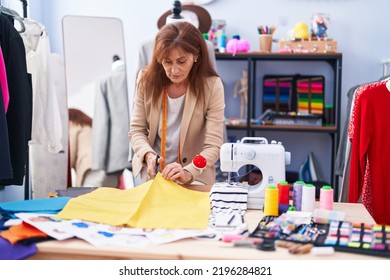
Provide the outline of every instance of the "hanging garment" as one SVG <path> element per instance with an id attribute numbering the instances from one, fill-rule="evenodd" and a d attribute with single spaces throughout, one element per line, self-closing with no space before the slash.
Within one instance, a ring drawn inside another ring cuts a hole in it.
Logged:
<path id="1" fill-rule="evenodd" d="M 349 89 L 348 93 L 347 94 L 348 102 L 347 100 L 346 117 L 344 129 L 341 133 L 335 164 L 335 174 L 341 176 L 343 173 L 345 166 L 345 151 L 348 139 L 348 126 L 350 118 L 350 114 L 355 92 L 361 85 L 357 85 Z"/>
<path id="2" fill-rule="evenodd" d="M 26 51 L 27 70 L 31 75 L 32 79 L 33 97 L 33 108 L 32 112 L 33 116 L 31 139 L 29 142 L 29 157 L 31 181 L 32 198 L 39 198 L 47 197 L 48 193 L 54 192 L 58 189 L 64 189 L 68 186 L 67 181 L 67 163 L 68 157 L 67 150 L 67 122 L 62 122 L 68 118 L 67 102 L 65 88 L 65 76 L 63 58 L 56 54 L 51 53 L 48 33 L 44 25 L 29 19 L 24 19 L 25 32 L 21 34 Z"/>
<path id="3" fill-rule="evenodd" d="M 350 179 L 348 197 L 348 201 L 354 203 L 358 202 L 360 197 L 362 202 L 377 223 L 390 224 L 390 193 L 387 182 L 388 167 L 390 163 L 390 145 L 386 144 L 390 142 L 390 112 L 389 108 L 390 100 L 390 92 L 386 85 L 386 81 L 362 85 L 356 92 L 348 131 L 351 144 Z"/>
<path id="4" fill-rule="evenodd" d="M 0 15 L 0 24 L 1 46 L 3 53 L 4 63 L 6 68 L 9 91 L 10 101 L 7 113 L 8 139 L 9 139 L 10 152 L 13 174 L 13 179 L 8 179 L 0 180 L 0 185 L 23 185 L 23 181 L 25 173 L 25 167 L 27 160 L 27 149 L 31 134 L 32 108 L 32 97 L 31 82 L 27 73 L 25 49 L 20 35 L 6 16 Z"/>
<path id="5" fill-rule="evenodd" d="M 27 71 L 32 75 L 33 105 L 33 118 L 30 144 L 44 144 L 49 152 L 57 153 L 64 150 L 62 142 L 63 133 L 60 112 L 61 105 L 59 103 L 57 89 L 54 82 L 50 61 L 51 55 L 49 36 L 44 25 L 26 18 L 24 22 L 26 30 L 21 35 L 26 51 Z"/>
<path id="6" fill-rule="evenodd" d="M 29 157 L 31 180 L 32 198 L 40 198 L 47 197 L 49 192 L 53 193 L 59 190 L 63 190 L 70 186 L 67 179 L 68 161 L 68 125 L 67 121 L 62 122 L 62 137 L 61 141 L 64 152 L 62 153 L 55 153 L 48 151 L 48 145 L 29 142 Z M 51 53 L 49 58 L 51 73 L 51 78 L 56 87 L 55 93 L 57 94 L 57 98 L 60 105 L 59 110 L 61 120 L 67 120 L 68 118 L 67 97 L 65 87 L 65 73 L 63 57 L 58 54 Z"/>
<path id="7" fill-rule="evenodd" d="M 346 117 L 344 129 L 341 135 L 336 158 L 335 165 L 335 174 L 341 177 L 341 183 L 339 187 L 339 195 L 338 202 L 347 202 L 348 200 L 349 179 L 350 169 L 350 165 L 351 143 L 348 137 L 348 128 L 351 114 L 353 106 L 353 102 L 357 89 L 362 85 L 358 85 L 351 88 L 348 92 L 347 112 Z"/>
<path id="8" fill-rule="evenodd" d="M 131 166 L 128 160 L 129 150 L 129 146 L 128 131 L 130 126 L 129 115 L 128 94 L 127 90 L 126 73 L 125 68 L 122 67 L 113 71 L 99 80 L 95 97 L 92 131 L 93 138 L 92 155 L 92 170 L 103 170 L 108 174 L 122 171 Z"/>
<path id="9" fill-rule="evenodd" d="M 5 111 L 6 112 L 7 112 L 9 103 L 9 94 L 7 77 L 6 70 L 4 62 L 3 54 L 0 46 L 0 78 L 1 90 L 1 94 L 3 98 L 3 103 Z"/>
<path id="10" fill-rule="evenodd" d="M 10 154 L 9 146 L 8 133 L 7 121 L 6 118 L 5 109 L 3 105 L 3 100 L 4 99 L 0 98 L 0 151 L 0 180 L 5 179 L 9 179 L 13 177 L 11 161 Z M 0 90 L 1 92 L 1 87 Z"/>

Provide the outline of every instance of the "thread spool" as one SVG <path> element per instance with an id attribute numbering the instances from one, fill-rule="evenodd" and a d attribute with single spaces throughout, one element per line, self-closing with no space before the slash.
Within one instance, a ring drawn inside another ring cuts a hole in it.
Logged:
<path id="1" fill-rule="evenodd" d="M 227 234 L 223 236 L 222 239 L 223 242 L 228 242 L 228 243 L 232 242 L 236 240 L 241 240 L 245 237 L 243 235 L 239 234 Z"/>
<path id="2" fill-rule="evenodd" d="M 296 208 L 294 206 L 287 204 L 279 204 L 278 207 L 278 214 L 280 215 L 287 212 L 288 211 L 296 211 Z"/>
<path id="3" fill-rule="evenodd" d="M 302 188 L 302 196 L 301 211 L 308 212 L 313 212 L 315 207 L 315 191 L 316 189 L 313 184 L 305 184 Z"/>
<path id="4" fill-rule="evenodd" d="M 282 181 L 278 183 L 279 200 L 279 204 L 289 204 L 290 200 L 290 186 L 287 181 Z"/>
<path id="5" fill-rule="evenodd" d="M 295 181 L 293 185 L 293 207 L 294 205 L 297 211 L 301 211 L 302 197 L 302 188 L 305 183 L 302 181 Z"/>
<path id="6" fill-rule="evenodd" d="M 320 191 L 320 209 L 327 210 L 333 210 L 333 190 L 331 186 L 326 185 L 322 187 Z"/>
<path id="7" fill-rule="evenodd" d="M 264 214 L 266 216 L 278 216 L 278 190 L 276 186 L 274 185 L 270 185 L 266 188 L 265 195 Z"/>
<path id="8" fill-rule="evenodd" d="M 221 33 L 217 38 L 217 47 L 220 53 L 221 52 L 225 52 L 226 48 L 226 42 L 227 38 L 225 34 L 223 33 Z"/>

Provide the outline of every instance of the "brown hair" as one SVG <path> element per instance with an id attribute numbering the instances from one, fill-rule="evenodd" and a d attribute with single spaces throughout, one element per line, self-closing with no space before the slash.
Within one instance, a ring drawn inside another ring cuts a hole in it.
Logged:
<path id="1" fill-rule="evenodd" d="M 70 108 L 69 111 L 69 121 L 72 122 L 77 125 L 84 126 L 88 126 L 92 127 L 92 118 L 91 118 L 83 112 L 81 110 Z"/>
<path id="2" fill-rule="evenodd" d="M 165 88 L 173 82 L 166 76 L 162 63 L 163 58 L 169 55 L 172 50 L 178 48 L 197 57 L 197 62 L 194 63 L 188 77 L 189 83 L 189 90 L 198 98 L 202 101 L 205 100 L 204 96 L 205 92 L 206 78 L 213 76 L 218 76 L 210 60 L 205 40 L 199 30 L 193 24 L 186 22 L 178 22 L 164 25 L 156 36 L 152 60 L 144 72 L 140 80 L 139 88 L 151 94 L 154 101 L 157 101 L 159 97 Z M 153 103 L 157 106 L 157 102 Z"/>

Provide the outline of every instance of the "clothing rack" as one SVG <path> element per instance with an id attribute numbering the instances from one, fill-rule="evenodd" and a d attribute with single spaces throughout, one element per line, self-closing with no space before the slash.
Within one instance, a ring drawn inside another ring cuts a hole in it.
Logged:
<path id="1" fill-rule="evenodd" d="M 27 148 L 26 154 L 27 152 L 26 159 L 25 173 L 24 188 L 24 199 L 28 200 L 29 199 L 31 198 L 30 185 L 30 180 L 29 175 L 30 177 L 29 168 L 30 170 L 29 157 L 29 148 Z M 27 4 L 28 6 L 27 0 L 20 0 L 22 4 L 23 8 L 23 18 L 27 18 Z"/>
<path id="2" fill-rule="evenodd" d="M 21 3 L 22 1 L 23 11 L 23 18 L 27 18 L 27 7 L 28 5 L 27 0 L 20 0 Z M 0 0 L 0 6 L 2 5 L 2 1 Z"/>
<path id="3" fill-rule="evenodd" d="M 22 2 L 23 8 L 23 17 L 26 18 L 27 18 L 27 4 L 28 6 L 27 0 L 19 0 Z"/>
<path id="4" fill-rule="evenodd" d="M 25 199 L 30 199 L 30 194 L 29 181 L 30 183 L 29 174 L 29 155 L 28 146 L 26 147 L 25 156 L 25 160 L 23 176 L 23 180 L 20 185 L 23 185 L 24 189 L 24 195 Z M 2 1 L 0 1 L 0 9 L 1 13 L 4 13 L 4 15 L 19 22 L 21 28 L 17 31 L 22 34 L 25 30 L 23 19 L 17 12 L 11 9 L 2 6 Z M 23 7 L 23 18 L 27 17 L 27 1 L 25 1 L 21 0 Z M 6 179 L 4 184 L 8 185 L 13 185 L 11 182 L 12 180 L 7 184 Z M 19 183 L 16 184 L 19 185 Z"/>

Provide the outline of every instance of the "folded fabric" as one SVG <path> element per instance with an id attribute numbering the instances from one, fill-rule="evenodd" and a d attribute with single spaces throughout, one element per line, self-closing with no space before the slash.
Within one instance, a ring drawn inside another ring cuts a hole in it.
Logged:
<path id="1" fill-rule="evenodd" d="M 26 245 L 20 243 L 12 244 L 4 238 L 0 237 L 0 260 L 19 260 L 24 259 L 37 253 L 37 248 L 36 244 L 30 244 Z"/>
<path id="2" fill-rule="evenodd" d="M 219 182 L 214 184 L 210 192 L 211 208 L 211 212 L 228 211 L 235 211 L 240 212 L 244 214 L 247 209 L 247 200 L 249 187 L 241 184 L 232 185 L 232 184 L 221 182 Z"/>
<path id="3" fill-rule="evenodd" d="M 27 239 L 41 237 L 48 237 L 48 235 L 47 234 L 32 226 L 26 223 L 21 223 L 21 224 L 13 226 L 12 226 L 7 230 L 0 232 L 0 236 L 7 240 L 12 244 L 14 244 L 20 241 Z"/>
<path id="4" fill-rule="evenodd" d="M 200 229 L 207 228 L 210 209 L 209 193 L 190 190 L 183 187 L 170 180 L 165 180 L 159 172 L 155 179 L 134 188 L 128 190 L 124 190 L 109 188 L 100 188 L 90 193 L 71 199 L 61 212 L 57 213 L 56 218 L 63 219 L 79 219 L 112 225 L 125 225 L 131 227 L 152 229 L 156 228 L 177 229 Z"/>
<path id="5" fill-rule="evenodd" d="M 44 198 L 28 200 L 24 200 L 9 202 L 0 203 L 0 215 L 5 219 L 13 219 L 17 218 L 14 213 L 26 212 L 35 213 L 48 213 L 55 214 L 62 210 L 67 203 L 70 199 L 70 197 L 55 197 L 53 198 Z"/>

